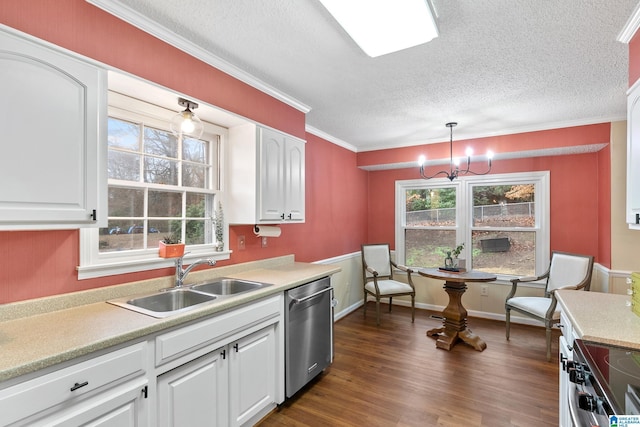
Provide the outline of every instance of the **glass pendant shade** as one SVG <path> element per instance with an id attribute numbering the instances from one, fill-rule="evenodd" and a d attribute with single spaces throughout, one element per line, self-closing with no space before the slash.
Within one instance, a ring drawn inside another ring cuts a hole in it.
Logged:
<path id="1" fill-rule="evenodd" d="M 202 136 L 204 128 L 202 121 L 191 111 L 191 108 L 197 108 L 198 104 L 186 100 L 180 99 L 179 104 L 187 108 L 173 117 L 170 123 L 170 128 L 173 134 L 174 134 L 178 137 L 182 137 L 186 136 L 197 139 Z"/>

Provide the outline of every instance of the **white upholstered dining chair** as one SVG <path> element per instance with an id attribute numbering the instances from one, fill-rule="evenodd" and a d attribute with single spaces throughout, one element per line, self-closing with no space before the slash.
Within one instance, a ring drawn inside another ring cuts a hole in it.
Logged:
<path id="1" fill-rule="evenodd" d="M 547 360 L 551 360 L 551 328 L 560 322 L 560 316 L 555 295 L 555 291 L 560 289 L 589 290 L 591 281 L 594 260 L 593 256 L 573 254 L 562 252 L 553 252 L 549 269 L 543 275 L 536 277 L 525 277 L 512 279 L 512 288 L 505 301 L 506 321 L 506 340 L 510 338 L 510 314 L 512 309 L 520 313 L 538 320 L 544 323 L 546 331 Z M 546 278 L 546 284 L 544 297 L 516 297 L 518 283 L 523 283 L 541 280 Z"/>
<path id="2" fill-rule="evenodd" d="M 411 275 L 413 271 L 405 266 L 399 265 L 391 260 L 389 244 L 368 244 L 361 247 L 363 273 L 364 295 L 364 315 L 366 316 L 367 301 L 368 295 L 372 295 L 376 301 L 376 317 L 377 325 L 380 325 L 380 300 L 383 298 L 389 298 L 389 312 L 391 312 L 392 304 L 392 298 L 395 296 L 411 296 L 412 318 L 412 323 L 415 318 L 415 289 L 413 284 Z M 394 271 L 404 271 L 407 275 L 408 284 L 394 279 Z"/>

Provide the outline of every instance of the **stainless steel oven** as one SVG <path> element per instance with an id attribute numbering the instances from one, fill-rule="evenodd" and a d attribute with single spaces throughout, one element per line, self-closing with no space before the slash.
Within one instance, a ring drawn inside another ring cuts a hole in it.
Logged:
<path id="1" fill-rule="evenodd" d="M 573 360 L 568 360 L 562 356 L 562 370 L 560 375 L 566 375 L 566 395 L 571 424 L 576 427 L 591 426 L 611 426 L 609 416 L 640 416 L 640 350 L 618 347 L 609 345 L 592 343 L 576 339 L 573 346 Z"/>

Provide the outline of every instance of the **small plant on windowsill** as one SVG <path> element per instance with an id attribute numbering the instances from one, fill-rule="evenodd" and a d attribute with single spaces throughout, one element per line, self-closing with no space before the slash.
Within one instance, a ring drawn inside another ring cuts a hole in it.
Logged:
<path id="1" fill-rule="evenodd" d="M 184 255 L 185 244 L 180 242 L 180 238 L 173 234 L 172 235 L 166 236 L 159 242 L 159 256 L 163 258 L 173 258 L 180 257 Z"/>

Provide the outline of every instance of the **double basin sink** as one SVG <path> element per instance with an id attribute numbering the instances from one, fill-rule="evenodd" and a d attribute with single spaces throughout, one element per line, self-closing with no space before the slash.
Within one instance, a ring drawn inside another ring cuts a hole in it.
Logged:
<path id="1" fill-rule="evenodd" d="M 223 301 L 228 298 L 239 294 L 243 294 L 270 286 L 269 284 L 229 278 L 219 278 L 205 283 L 185 286 L 177 288 L 171 288 L 147 295 L 134 297 L 121 298 L 108 301 L 108 303 L 157 318 L 162 318 L 185 312 L 197 308 L 201 308 L 203 304 L 208 304 Z"/>

